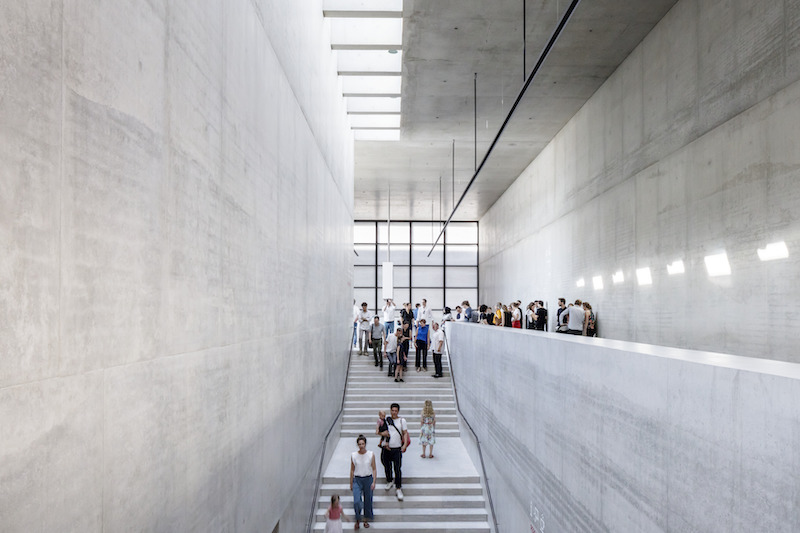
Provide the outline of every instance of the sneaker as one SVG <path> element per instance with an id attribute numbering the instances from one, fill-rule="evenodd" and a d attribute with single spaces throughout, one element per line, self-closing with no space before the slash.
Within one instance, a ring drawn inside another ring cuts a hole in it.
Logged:
<path id="1" fill-rule="evenodd" d="M 404 379 L 400 378 L 399 379 L 400 382 L 404 382 Z"/>
<path id="2" fill-rule="evenodd" d="M 396 492 L 396 496 L 398 500 L 399 501 L 403 501 L 403 493 L 401 489 L 399 487 Z"/>
<path id="3" fill-rule="evenodd" d="M 395 377 L 394 382 L 399 382 L 400 381 L 397 377 L 396 379 Z"/>
<path id="4" fill-rule="evenodd" d="M 427 372 L 429 370 L 425 367 L 423 367 L 423 371 Z"/>
<path id="5" fill-rule="evenodd" d="M 389 490 L 396 485 L 395 484 L 393 481 L 389 481 L 391 482 L 387 482 L 385 486 L 385 490 Z"/>

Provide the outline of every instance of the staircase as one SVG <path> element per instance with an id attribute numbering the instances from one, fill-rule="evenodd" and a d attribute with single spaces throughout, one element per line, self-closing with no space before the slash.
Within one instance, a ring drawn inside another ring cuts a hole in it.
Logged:
<path id="1" fill-rule="evenodd" d="M 448 532 L 487 533 L 491 531 L 479 476 L 461 441 L 447 356 L 443 356 L 444 378 L 431 378 L 434 370 L 430 352 L 428 371 L 417 373 L 414 369 L 414 351 L 409 356 L 409 371 L 404 374 L 405 383 L 397 383 L 387 376 L 388 365 L 382 370 L 375 367 L 373 357 L 352 354 L 339 443 L 322 479 L 314 531 L 324 531 L 326 510 L 332 494 L 339 494 L 343 508 L 350 521 L 342 523 L 345 530 L 352 530 L 354 517 L 352 493 L 349 488 L 349 456 L 357 448 L 355 440 L 358 434 L 364 434 L 368 440 L 368 449 L 375 452 L 378 475 L 373 500 L 374 516 L 370 529 L 386 532 L 442 533 Z M 378 448 L 375 427 L 379 410 L 385 410 L 389 417 L 390 404 L 396 402 L 401 406 L 400 416 L 407 419 L 411 445 L 403 456 L 403 501 L 398 501 L 394 489 L 384 490 L 386 482 Z M 436 414 L 436 440 L 433 459 L 422 459 L 419 438 L 421 410 L 426 399 L 431 400 Z"/>

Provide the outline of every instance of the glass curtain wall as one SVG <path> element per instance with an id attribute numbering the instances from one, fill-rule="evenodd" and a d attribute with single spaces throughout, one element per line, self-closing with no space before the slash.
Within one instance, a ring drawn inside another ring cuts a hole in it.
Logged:
<path id="1" fill-rule="evenodd" d="M 390 260 L 394 265 L 394 300 L 398 308 L 405 302 L 410 302 L 413 307 L 425 298 L 432 309 L 436 320 L 440 319 L 445 305 L 453 309 L 466 299 L 475 308 L 478 304 L 478 222 L 451 222 L 442 238 L 428 258 L 428 253 L 441 228 L 440 222 L 392 221 L 389 226 L 385 221 L 356 221 L 354 231 L 354 297 L 358 305 L 366 301 L 369 309 L 377 313 L 383 306 L 382 295 L 382 263 Z"/>

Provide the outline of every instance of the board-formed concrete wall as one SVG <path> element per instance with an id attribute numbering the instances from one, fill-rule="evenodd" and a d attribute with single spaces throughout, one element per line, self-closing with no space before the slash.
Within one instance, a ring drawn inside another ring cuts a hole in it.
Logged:
<path id="1" fill-rule="evenodd" d="M 597 313 L 602 337 L 800 362 L 794 334 L 800 324 L 794 303 L 800 296 L 796 273 L 800 265 L 800 96 L 800 2 L 709 2 L 682 0 L 662 20 L 480 221 L 481 262 L 479 266 L 482 302 L 545 299 L 554 310 L 558 298 L 589 300 Z M 711 279 L 707 274 L 703 257 L 726 250 L 733 274 Z M 783 239 L 791 251 L 788 259 L 767 263 L 759 262 L 756 249 Z M 637 287 L 635 270 L 650 267 L 654 284 Z M 668 277 L 666 265 L 681 258 L 687 273 Z M 612 284 L 612 273 L 622 270 L 625 282 Z M 592 277 L 602 275 L 603 289 L 594 290 Z M 582 277 L 586 287 L 576 287 Z"/>
<path id="2" fill-rule="evenodd" d="M 155 0 L 102 2 L 45 1 L 0 3 L 0 290 L 0 529 L 10 532 L 91 531 L 270 531 L 282 516 L 281 531 L 301 531 L 311 502 L 307 479 L 341 398 L 350 332 L 351 289 L 344 281 L 352 278 L 352 143 L 319 1 L 293 2 Z"/>
<path id="3" fill-rule="evenodd" d="M 744 530 L 791 532 L 800 530 L 800 495 L 796 474 L 800 465 L 800 368 L 799 364 L 617 341 L 450 322 L 447 334 L 460 407 L 480 439 L 501 531 L 572 532 L 651 532 L 684 531 L 722 532 Z"/>

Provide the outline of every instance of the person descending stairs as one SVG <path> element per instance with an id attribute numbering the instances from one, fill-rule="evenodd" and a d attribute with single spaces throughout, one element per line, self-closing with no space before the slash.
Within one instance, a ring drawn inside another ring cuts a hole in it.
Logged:
<path id="1" fill-rule="evenodd" d="M 378 473 L 373 498 L 374 518 L 368 527 L 382 532 L 407 533 L 491 533 L 491 527 L 479 475 L 461 440 L 448 358 L 445 354 L 442 364 L 444 372 L 442 379 L 432 379 L 433 372 L 408 372 L 404 382 L 395 382 L 384 372 L 375 367 L 371 359 L 351 357 L 340 439 L 323 475 L 313 531 L 325 531 L 325 514 L 333 494 L 339 494 L 345 515 L 352 521 L 344 523 L 345 530 L 353 528 L 353 496 L 349 486 L 350 454 L 357 450 L 356 438 L 360 433 L 368 438 L 367 448 L 375 452 Z M 375 434 L 379 411 L 385 411 L 388 418 L 392 403 L 400 404 L 399 416 L 407 420 L 411 444 L 402 456 L 402 496 L 398 496 L 394 488 L 386 483 L 383 466 L 380 462 L 379 436 Z M 435 451 L 433 458 L 421 457 L 420 434 L 421 415 L 426 400 L 430 400 L 435 411 Z"/>

